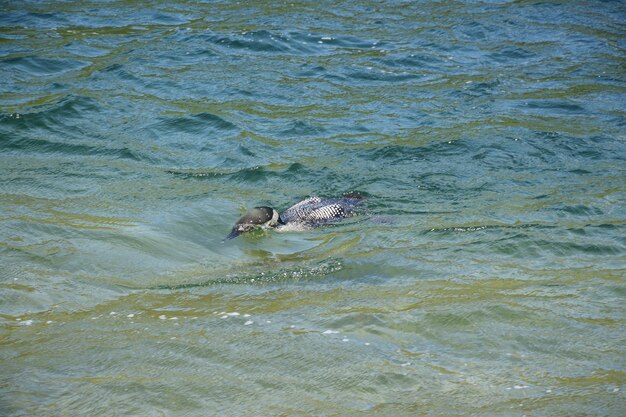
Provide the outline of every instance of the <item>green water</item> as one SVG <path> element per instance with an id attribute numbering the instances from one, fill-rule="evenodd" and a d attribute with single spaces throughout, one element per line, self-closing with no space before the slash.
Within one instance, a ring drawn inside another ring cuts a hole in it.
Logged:
<path id="1" fill-rule="evenodd" d="M 626 414 L 626 236 L 626 5 L 620 1 L 520 1 L 474 2 L 158 2 L 2 2 L 0 14 L 0 416 L 144 415 L 149 416 L 466 416 L 621 416 Z M 261 231 L 226 242 L 221 242 L 245 208 L 267 204 L 281 210 L 310 195 L 332 197 L 356 191 L 369 197 L 361 215 L 340 225 L 301 232 Z"/>

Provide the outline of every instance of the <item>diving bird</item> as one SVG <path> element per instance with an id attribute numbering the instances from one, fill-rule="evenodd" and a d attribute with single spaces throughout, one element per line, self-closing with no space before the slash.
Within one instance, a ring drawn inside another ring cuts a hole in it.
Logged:
<path id="1" fill-rule="evenodd" d="M 365 197 L 358 194 L 349 194 L 338 198 L 322 198 L 315 196 L 306 199 L 290 207 L 281 214 L 271 207 L 261 206 L 252 208 L 236 222 L 230 233 L 224 240 L 229 240 L 257 228 L 282 228 L 293 225 L 297 228 L 313 228 L 355 215 L 355 207 L 364 201 Z"/>

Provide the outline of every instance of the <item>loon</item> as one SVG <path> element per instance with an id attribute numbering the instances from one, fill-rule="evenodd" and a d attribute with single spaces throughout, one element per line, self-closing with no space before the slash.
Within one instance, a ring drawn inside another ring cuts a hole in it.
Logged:
<path id="1" fill-rule="evenodd" d="M 322 198 L 315 196 L 310 197 L 290 207 L 281 214 L 270 206 L 259 206 L 251 209 L 237 221 L 229 235 L 223 240 L 229 240 L 257 228 L 271 228 L 284 227 L 288 225 L 294 225 L 306 228 L 313 228 L 354 215 L 354 209 L 366 198 L 358 194 L 349 194 L 339 198 Z"/>

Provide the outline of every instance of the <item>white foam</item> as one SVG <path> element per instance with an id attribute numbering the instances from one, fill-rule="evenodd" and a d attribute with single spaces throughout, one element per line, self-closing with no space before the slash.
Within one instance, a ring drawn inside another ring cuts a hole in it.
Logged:
<path id="1" fill-rule="evenodd" d="M 331 330 L 327 330 L 322 333 L 323 334 L 337 334 L 340 332 L 338 331 Z"/>
<path id="2" fill-rule="evenodd" d="M 131 313 L 129 314 L 125 317 L 131 318 L 135 317 L 135 314 Z"/>
<path id="3" fill-rule="evenodd" d="M 253 321 L 251 320 L 249 320 L 245 322 L 244 325 L 249 325 L 253 324 Z"/>
<path id="4" fill-rule="evenodd" d="M 27 320 L 25 320 L 20 322 L 19 324 L 22 325 L 28 326 L 33 324 L 33 320 L 31 319 Z"/>
<path id="5" fill-rule="evenodd" d="M 160 315 L 158 318 L 161 320 L 166 320 L 167 318 L 168 317 L 164 315 Z"/>

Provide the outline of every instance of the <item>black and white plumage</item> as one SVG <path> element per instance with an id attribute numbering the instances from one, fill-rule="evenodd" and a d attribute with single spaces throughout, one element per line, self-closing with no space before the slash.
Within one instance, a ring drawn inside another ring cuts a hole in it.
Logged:
<path id="1" fill-rule="evenodd" d="M 363 199 L 349 198 L 349 197 L 334 199 L 324 199 L 314 196 L 300 202 L 287 209 L 280 215 L 280 219 L 286 224 L 294 222 L 305 223 L 314 226 L 318 223 L 323 223 L 337 219 L 346 217 L 352 214 L 354 207 Z"/>
<path id="2" fill-rule="evenodd" d="M 360 195 L 351 194 L 340 198 L 322 198 L 315 196 L 306 199 L 292 206 L 280 214 L 275 209 L 266 206 L 256 207 L 250 210 L 237 221 L 231 232 L 224 240 L 229 240 L 256 228 L 268 228 L 294 226 L 304 228 L 313 228 L 351 216 L 355 214 L 355 208 L 366 198 Z"/>

